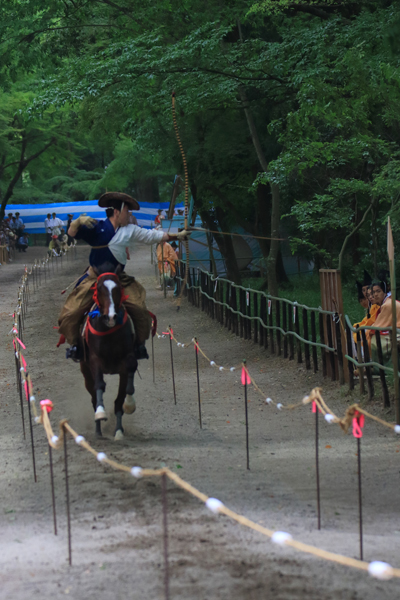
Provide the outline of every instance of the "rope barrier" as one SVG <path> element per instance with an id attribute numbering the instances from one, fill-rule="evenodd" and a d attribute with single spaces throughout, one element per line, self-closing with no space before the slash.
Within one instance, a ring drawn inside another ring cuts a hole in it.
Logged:
<path id="1" fill-rule="evenodd" d="M 38 416 L 35 404 L 35 398 L 32 393 L 33 387 L 25 359 L 17 345 L 23 348 L 24 344 L 20 339 L 16 322 L 11 331 L 13 335 L 13 344 L 17 358 L 21 361 L 23 365 L 20 370 L 21 378 L 23 382 L 27 397 L 32 405 L 35 417 L 35 423 L 42 424 L 50 447 L 56 449 L 60 448 L 66 432 L 70 434 L 78 445 L 91 454 L 100 462 L 104 463 L 117 470 L 129 473 L 136 478 L 160 476 L 166 476 L 179 487 L 188 493 L 202 501 L 211 512 L 227 516 L 239 524 L 255 531 L 271 539 L 274 543 L 284 546 L 289 546 L 301 552 L 309 554 L 318 558 L 367 572 L 373 577 L 383 580 L 395 577 L 400 579 L 400 569 L 380 561 L 367 562 L 331 552 L 316 547 L 293 539 L 289 533 L 271 530 L 258 524 L 244 516 L 237 513 L 228 508 L 218 499 L 209 497 L 166 467 L 159 469 L 144 469 L 138 466 L 130 467 L 108 458 L 104 452 L 98 452 L 80 435 L 71 427 L 66 419 L 59 422 L 59 436 L 55 435 L 50 422 L 49 413 L 53 408 L 53 402 L 48 399 L 40 401 L 42 415 Z M 355 404 L 347 409 L 345 417 L 340 419 L 331 411 L 323 399 L 319 388 L 315 388 L 310 395 L 304 398 L 300 404 L 287 406 L 288 410 L 315 401 L 322 412 L 341 424 L 342 428 L 346 429 L 356 410 L 382 424 L 395 430 L 396 433 L 400 433 L 400 426 L 394 426 L 370 414 Z M 23 293 L 18 298 L 17 308 L 13 316 L 19 315 L 23 307 Z M 249 376 L 256 390 L 262 394 L 261 390 L 250 376 L 246 365 L 242 364 L 243 368 Z M 29 273 L 27 268 L 23 277 L 22 288 L 23 292 Z M 178 344 L 170 326 L 167 333 Z M 202 355 L 209 360 L 202 350 Z M 186 347 L 186 343 L 180 345 Z"/>
<path id="2" fill-rule="evenodd" d="M 77 444 L 94 456 L 100 462 L 108 465 L 116 470 L 128 473 L 138 479 L 146 477 L 159 477 L 165 475 L 180 488 L 203 502 L 209 510 L 215 514 L 222 514 L 230 518 L 239 524 L 255 531 L 269 538 L 275 543 L 288 546 L 300 551 L 325 560 L 364 571 L 377 578 L 381 579 L 400 578 L 400 569 L 379 561 L 367 562 L 324 550 L 314 546 L 293 539 L 290 534 L 269 529 L 228 508 L 220 500 L 208 496 L 183 479 L 166 467 L 159 469 L 145 469 L 137 466 L 131 467 L 108 458 L 105 453 L 96 451 L 89 443 L 70 426 L 66 420 L 60 421 L 60 435 L 55 437 L 50 423 L 47 411 L 44 407 L 42 413 L 42 422 L 44 426 L 48 442 L 53 448 L 57 449 L 61 447 L 62 437 L 64 429 L 68 431 Z"/>
<path id="3" fill-rule="evenodd" d="M 168 327 L 168 331 L 161 335 L 156 333 L 158 339 L 165 338 L 168 334 L 177 346 L 187 349 L 193 344 L 207 361 L 211 367 L 215 367 L 222 372 L 232 372 L 236 371 L 240 368 L 244 369 L 249 378 L 251 383 L 256 390 L 263 398 L 268 405 L 273 404 L 280 410 L 292 410 L 309 404 L 315 401 L 319 407 L 325 418 L 328 423 L 336 423 L 347 433 L 356 410 L 367 417 L 394 431 L 396 434 L 400 434 L 400 425 L 392 424 L 374 415 L 363 409 L 356 403 L 348 407 L 343 417 L 338 417 L 329 407 L 324 400 L 321 394 L 321 388 L 314 388 L 308 396 L 304 396 L 300 402 L 286 406 L 280 402 L 276 402 L 265 394 L 257 384 L 249 372 L 248 367 L 244 363 L 230 367 L 226 367 L 219 365 L 206 354 L 194 338 L 188 343 L 182 343 L 178 341 L 172 329 Z"/>

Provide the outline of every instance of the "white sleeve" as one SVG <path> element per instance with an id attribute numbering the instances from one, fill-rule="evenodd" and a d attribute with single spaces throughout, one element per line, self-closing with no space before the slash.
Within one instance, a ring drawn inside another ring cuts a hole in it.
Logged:
<path id="1" fill-rule="evenodd" d="M 163 231 L 152 229 L 154 230 L 147 230 L 133 224 L 129 224 L 118 229 L 116 233 L 107 246 L 117 260 L 122 264 L 126 264 L 126 247 L 133 248 L 135 242 L 148 244 L 157 243 L 161 241 L 164 235 Z"/>
<path id="2" fill-rule="evenodd" d="M 130 229 L 129 236 L 129 246 L 136 242 L 147 244 L 151 244 L 161 242 L 164 236 L 164 232 L 162 230 L 152 229 L 145 229 L 133 224 L 126 226 Z"/>

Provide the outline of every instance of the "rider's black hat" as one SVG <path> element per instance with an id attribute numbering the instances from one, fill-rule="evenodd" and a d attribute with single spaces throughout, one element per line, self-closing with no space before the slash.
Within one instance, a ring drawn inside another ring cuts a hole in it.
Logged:
<path id="1" fill-rule="evenodd" d="M 120 211 L 122 203 L 128 206 L 130 210 L 140 210 L 140 206 L 136 200 L 127 194 L 119 192 L 106 192 L 100 196 L 98 201 L 98 205 L 103 208 L 115 208 Z"/>

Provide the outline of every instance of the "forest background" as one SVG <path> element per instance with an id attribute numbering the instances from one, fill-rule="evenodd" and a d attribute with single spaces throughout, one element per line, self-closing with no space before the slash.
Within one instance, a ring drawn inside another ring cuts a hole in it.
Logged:
<path id="1" fill-rule="evenodd" d="M 400 2 L 385 0 L 365 1 L 237 0 L 157 0 L 151 4 L 131 0 L 9 0 L 0 6 L 0 221 L 8 203 L 78 201 L 95 198 L 106 189 L 117 189 L 134 195 L 140 201 L 169 201 L 175 173 L 182 173 L 182 163 L 171 116 L 171 92 L 176 91 L 178 125 L 188 160 L 189 182 L 197 212 L 208 228 L 228 231 L 237 224 L 256 236 L 279 238 L 284 230 L 294 253 L 314 261 L 315 267 L 340 268 L 345 281 L 351 282 L 356 300 L 354 280 L 366 267 L 375 277 L 386 264 L 386 221 L 390 214 L 397 245 L 400 249 Z M 267 289 L 274 294 L 286 279 L 278 241 L 262 240 L 261 247 L 268 269 Z M 241 281 L 229 235 L 215 238 L 227 262 L 229 279 Z"/>

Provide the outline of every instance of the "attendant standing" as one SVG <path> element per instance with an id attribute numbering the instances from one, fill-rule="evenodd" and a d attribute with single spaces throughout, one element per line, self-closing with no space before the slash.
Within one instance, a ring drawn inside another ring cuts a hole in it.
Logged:
<path id="1" fill-rule="evenodd" d="M 23 234 L 24 226 L 25 228 L 23 221 L 20 217 L 20 213 L 18 211 L 16 214 L 16 222 L 15 220 L 16 226 L 16 233 L 18 237 L 21 237 Z"/>
<path id="2" fill-rule="evenodd" d="M 74 215 L 71 213 L 70 213 L 66 216 L 68 217 L 67 226 L 67 233 L 68 231 L 70 226 Z M 73 239 L 72 237 L 68 235 L 68 246 L 72 245 L 74 240 Z"/>
<path id="3" fill-rule="evenodd" d="M 50 243 L 51 239 L 51 234 L 52 236 L 50 224 L 51 219 L 51 215 L 52 214 L 48 213 L 46 218 L 44 222 L 46 234 L 46 246 L 48 247 Z"/>

